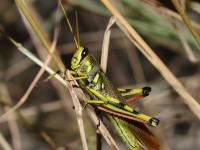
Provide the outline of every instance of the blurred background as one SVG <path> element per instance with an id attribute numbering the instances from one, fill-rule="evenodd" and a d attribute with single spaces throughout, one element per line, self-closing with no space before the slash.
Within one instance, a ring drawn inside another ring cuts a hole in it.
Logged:
<path id="1" fill-rule="evenodd" d="M 159 126 L 154 128 L 149 128 L 158 139 L 161 145 L 161 150 L 198 150 L 200 147 L 200 124 L 198 119 L 194 113 L 190 110 L 183 100 L 156 69 L 130 41 L 118 27 L 117 25 L 113 25 L 112 30 L 109 51 L 107 74 L 115 86 L 128 88 L 135 87 L 152 86 L 152 91 L 149 97 L 132 102 L 131 104 L 134 108 L 146 114 L 159 118 L 160 122 Z M 57 148 L 62 149 L 77 150 L 82 148 L 79 132 L 71 98 L 67 89 L 59 83 L 56 79 L 52 79 L 51 81 L 40 86 L 32 91 L 25 104 L 16 112 L 17 120 L 0 122 L 0 149 L 5 149 L 1 145 L 3 143 L 12 149 L 19 150 L 30 150 L 35 149 L 42 150 L 55 149 Z M 196 43 L 193 37 L 177 12 L 171 1 L 137 0 L 116 0 L 114 5 L 136 30 L 166 65 L 181 82 L 192 96 L 199 102 L 200 98 L 200 67 L 199 63 L 200 57 L 199 47 Z M 17 103 L 26 91 L 41 67 L 38 66 L 18 50 L 13 44 L 0 34 L 0 113 L 3 114 L 11 106 Z M 65 7 L 74 31 L 76 26 L 75 15 L 75 10 L 78 12 L 79 30 L 81 45 L 89 48 L 90 52 L 100 61 L 103 36 L 111 14 L 101 2 L 97 0 L 63 0 L 62 2 Z M 48 39 L 53 42 L 55 25 L 57 21 L 60 27 L 60 31 L 57 41 L 57 51 L 66 67 L 70 69 L 70 64 L 71 58 L 76 49 L 73 39 L 66 21 L 61 10 L 59 17 L 56 13 L 58 5 L 56 0 L 30 0 L 26 2 L 28 10 L 36 21 Z M 43 48 L 40 42 L 28 26 L 22 19 L 14 0 L 0 0 L 0 29 L 15 40 L 20 43 L 32 53 L 43 60 L 47 54 L 42 50 Z M 200 3 L 194 0 L 186 1 L 181 2 L 190 19 L 194 22 L 194 27 L 200 32 Z M 84 110 L 84 123 L 89 149 L 95 149 L 96 145 L 96 127 L 90 120 Z M 121 149 L 128 149 L 121 139 L 113 129 L 111 124 L 108 123 L 108 129 L 111 133 Z M 42 134 L 51 138 L 50 144 L 42 138 Z M 110 149 L 104 140 L 103 145 L 103 149 Z M 40 80 L 45 79 L 49 74 L 45 73 Z M 59 69 L 53 66 L 54 71 Z"/>

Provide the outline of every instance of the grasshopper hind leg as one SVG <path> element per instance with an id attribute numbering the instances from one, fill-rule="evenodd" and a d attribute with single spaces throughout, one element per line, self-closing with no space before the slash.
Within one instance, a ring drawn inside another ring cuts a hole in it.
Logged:
<path id="1" fill-rule="evenodd" d="M 126 102 L 130 102 L 138 99 L 143 98 L 149 95 L 151 91 L 151 87 L 142 87 L 144 88 L 130 89 L 120 89 L 119 87 L 118 91 L 122 94 L 123 97 L 127 96 L 134 95 L 134 96 L 126 100 Z"/>

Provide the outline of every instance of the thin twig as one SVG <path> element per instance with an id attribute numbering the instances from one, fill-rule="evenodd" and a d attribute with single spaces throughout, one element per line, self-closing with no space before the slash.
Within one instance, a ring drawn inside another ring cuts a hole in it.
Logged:
<path id="1" fill-rule="evenodd" d="M 116 17 L 112 16 L 114 17 L 111 17 L 108 24 L 104 34 L 102 49 L 101 60 L 101 67 L 104 72 L 106 72 L 107 66 L 108 55 L 109 47 L 110 40 L 111 28 L 116 21 Z"/>
<path id="2" fill-rule="evenodd" d="M 181 6 L 177 0 L 171 0 L 177 10 L 182 17 L 184 21 L 188 27 L 188 28 L 196 41 L 200 48 L 200 37 L 197 32 L 195 28 L 193 27 L 191 22 L 187 15 L 186 14 Z"/>
<path id="3" fill-rule="evenodd" d="M 127 36 L 138 48 L 146 57 L 157 69 L 174 89 L 183 99 L 183 100 L 188 106 L 195 115 L 200 119 L 200 106 L 196 100 L 189 94 L 185 88 L 180 82 L 172 73 L 166 66 L 153 51 L 145 42 L 139 35 L 131 26 L 125 19 L 110 2 L 106 0 L 102 0 L 102 1 L 106 7 L 110 10 L 111 13 L 117 17 L 119 22 L 118 25 L 122 28 L 124 32 Z"/>
<path id="4" fill-rule="evenodd" d="M 0 131 L 0 146 L 5 150 L 12 150 L 11 145 L 9 145 L 9 144 L 6 140 L 1 133 Z"/>
<path id="5" fill-rule="evenodd" d="M 0 121 L 4 121 L 2 120 L 7 119 L 8 115 L 9 115 L 19 108 L 22 104 L 23 105 L 32 91 L 36 84 L 37 83 L 44 72 L 45 71 L 45 67 L 47 67 L 47 65 L 50 61 L 51 59 L 51 55 L 53 52 L 55 48 L 55 44 L 57 43 L 53 43 L 51 49 L 50 48 L 50 53 L 47 57 L 44 63 L 43 69 L 42 67 L 33 81 L 23 96 L 19 101 L 19 102 L 3 115 L 0 117 Z M 6 36 L 19 50 L 21 47 L 21 45 L 20 44 L 15 42 L 11 37 L 7 36 Z"/>
<path id="6" fill-rule="evenodd" d="M 20 12 L 24 13 L 22 14 L 24 15 L 31 26 L 33 30 L 34 30 L 38 37 L 41 41 L 47 51 L 49 51 L 51 46 L 50 46 L 49 42 L 50 43 L 44 35 L 42 31 L 38 25 L 34 20 L 33 18 L 26 7 L 24 3 L 20 0 L 15 0 L 16 3 L 19 8 Z M 53 59 L 61 71 L 62 70 L 64 69 L 64 65 L 63 64 L 60 60 L 56 54 L 57 53 L 53 53 L 52 56 Z"/>
<path id="7" fill-rule="evenodd" d="M 12 114 L 8 117 L 8 125 L 10 129 L 12 140 L 13 146 L 15 150 L 21 150 L 22 148 L 22 142 L 20 136 L 20 134 L 16 118 L 14 113 Z M 1 85 L 0 83 L 0 95 L 6 99 L 8 103 L 11 103 L 11 99 L 8 89 L 6 85 L 2 83 Z M 9 111 L 10 108 L 6 106 L 4 107 L 7 113 L 8 110 Z"/>

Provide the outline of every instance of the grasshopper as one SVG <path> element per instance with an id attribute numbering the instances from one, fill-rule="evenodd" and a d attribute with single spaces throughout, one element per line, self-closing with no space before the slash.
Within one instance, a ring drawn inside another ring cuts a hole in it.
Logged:
<path id="1" fill-rule="evenodd" d="M 93 104 L 98 105 L 107 110 L 111 110 L 111 112 L 107 112 L 106 116 L 113 124 L 120 135 L 126 143 L 130 149 L 135 149 L 135 150 L 139 149 L 138 141 L 147 149 L 155 150 L 159 149 L 159 144 L 157 140 L 143 123 L 139 122 L 139 121 L 127 119 L 126 115 L 140 120 L 144 120 L 148 125 L 153 126 L 158 126 L 159 120 L 157 119 L 138 112 L 130 107 L 126 102 L 123 96 L 128 95 L 139 93 L 145 96 L 150 92 L 150 87 L 145 87 L 141 89 L 117 89 L 115 88 L 102 70 L 99 63 L 97 61 L 90 53 L 88 49 L 84 47 L 79 47 L 77 51 L 74 54 L 72 58 L 71 65 L 72 71 L 69 72 L 75 77 L 72 79 L 65 79 L 65 76 L 61 76 L 66 80 L 77 80 L 80 87 L 92 98 L 86 101 L 86 104 Z M 120 118 L 118 114 L 124 114 Z M 113 115 L 115 111 L 118 115 Z"/>
<path id="2" fill-rule="evenodd" d="M 136 94 L 142 94 L 138 97 L 143 97 L 148 95 L 151 90 L 150 87 L 146 87 L 137 89 L 118 89 L 114 87 L 101 68 L 100 65 L 94 57 L 92 56 L 87 48 L 80 46 L 80 43 L 78 33 L 78 28 L 76 37 L 73 33 L 73 31 L 67 16 L 62 5 L 61 4 L 61 8 L 62 8 L 67 20 L 69 27 L 74 37 L 77 49 L 72 58 L 71 63 L 71 68 L 70 72 L 74 77 L 70 79 L 66 78 L 65 73 L 59 71 L 49 77 L 48 79 L 52 78 L 54 75 L 59 74 L 64 80 L 69 81 L 76 80 L 82 90 L 86 92 L 89 95 L 90 99 L 85 102 L 84 107 L 88 104 L 96 105 L 102 111 L 104 111 L 106 116 L 114 126 L 118 132 L 129 148 L 129 149 L 138 150 L 140 146 L 139 143 L 149 150 L 159 150 L 159 143 L 157 140 L 145 125 L 145 123 L 150 126 L 154 127 L 158 125 L 159 121 L 158 119 L 141 113 L 135 110 L 131 107 L 129 105 L 125 100 L 124 96 Z"/>

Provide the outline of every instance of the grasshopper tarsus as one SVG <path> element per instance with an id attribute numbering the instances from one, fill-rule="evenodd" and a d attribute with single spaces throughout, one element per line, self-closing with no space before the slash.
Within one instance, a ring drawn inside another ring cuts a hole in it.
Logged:
<path id="1" fill-rule="evenodd" d="M 154 127 L 158 125 L 159 123 L 159 119 L 152 117 L 154 118 L 151 118 L 148 124 L 150 126 Z"/>
<path id="2" fill-rule="evenodd" d="M 148 96 L 151 91 L 151 87 L 143 87 L 143 92 L 144 96 Z"/>
<path id="3" fill-rule="evenodd" d="M 35 88 L 38 88 L 40 85 L 45 83 L 49 81 L 48 77 L 47 79 L 45 79 L 41 81 L 39 81 L 39 82 L 35 84 Z"/>
<path id="4" fill-rule="evenodd" d="M 88 103 L 86 102 L 84 102 L 83 105 L 82 109 L 83 111 L 86 107 Z"/>

